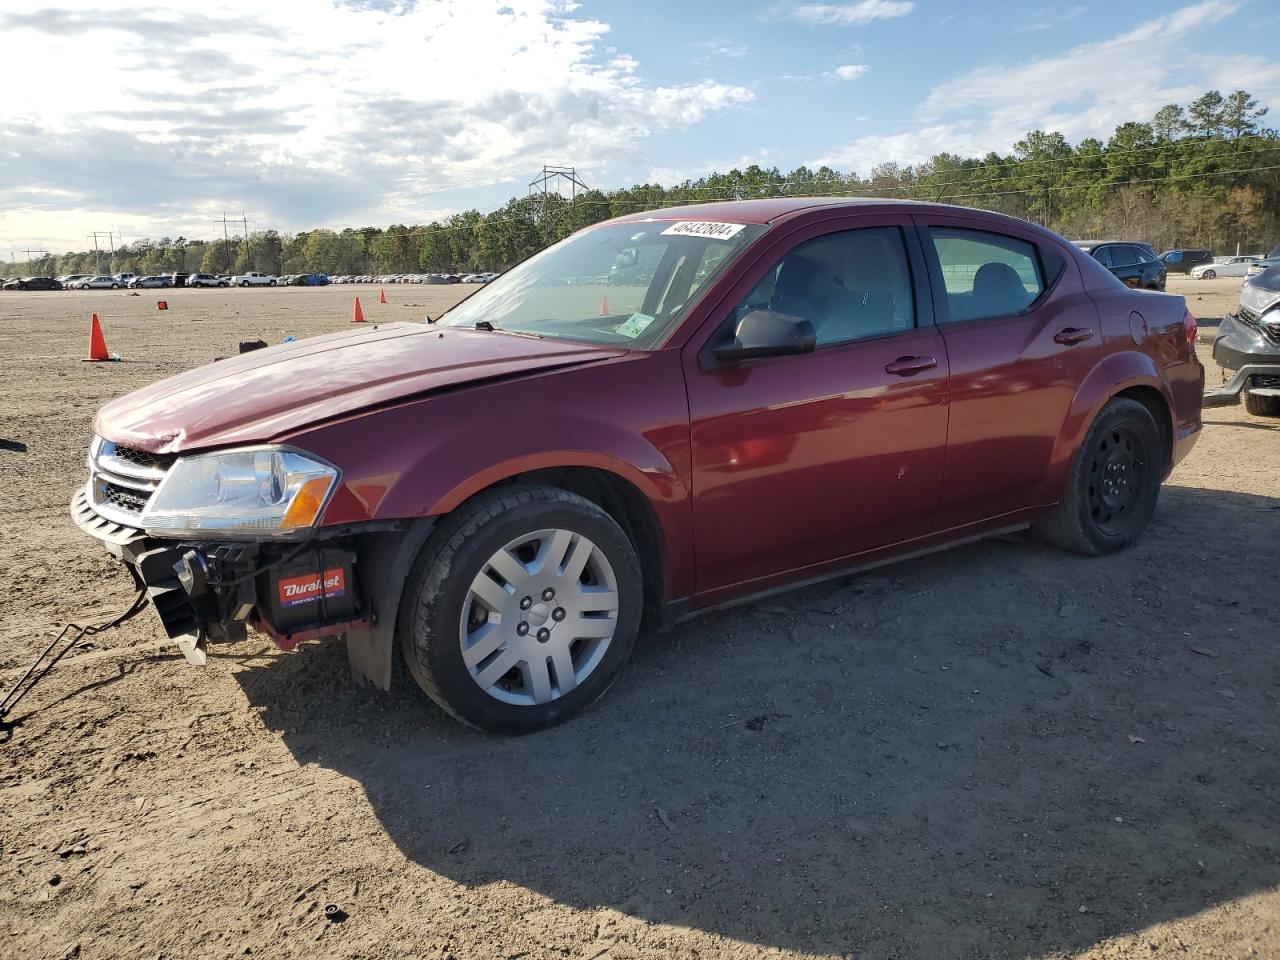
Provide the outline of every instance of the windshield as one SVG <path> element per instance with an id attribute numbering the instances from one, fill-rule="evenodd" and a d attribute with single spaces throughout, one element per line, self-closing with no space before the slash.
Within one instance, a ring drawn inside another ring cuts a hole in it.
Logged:
<path id="1" fill-rule="evenodd" d="M 524 261 L 448 312 L 440 321 L 448 326 L 474 326 L 486 323 L 497 329 L 540 336 L 649 349 L 660 342 L 683 317 L 712 279 L 766 229 L 763 225 L 693 221 L 652 221 L 611 224 L 582 231 Z"/>

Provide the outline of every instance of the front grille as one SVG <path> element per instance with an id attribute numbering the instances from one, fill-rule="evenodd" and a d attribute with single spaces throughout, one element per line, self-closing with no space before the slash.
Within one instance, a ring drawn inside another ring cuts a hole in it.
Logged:
<path id="1" fill-rule="evenodd" d="M 1254 388 L 1263 389 L 1280 389 L 1280 375 L 1253 375 L 1250 379 L 1250 386 Z"/>
<path id="2" fill-rule="evenodd" d="M 149 500 L 177 458 L 176 454 L 158 454 L 116 444 L 109 441 L 97 440 L 91 452 L 89 494 L 89 501 L 93 510 L 101 516 L 120 524 L 136 525 Z"/>
<path id="3" fill-rule="evenodd" d="M 108 482 L 102 482 L 99 491 L 100 501 L 109 504 L 113 507 L 135 514 L 140 514 L 148 500 L 148 496 Z"/>
<path id="4" fill-rule="evenodd" d="M 1251 328 L 1256 330 L 1267 340 L 1274 343 L 1280 343 L 1280 325 L 1273 321 L 1266 323 L 1262 322 L 1262 316 L 1242 304 L 1237 315 L 1242 322 Z"/>
<path id="5" fill-rule="evenodd" d="M 166 470 L 177 460 L 177 454 L 158 454 L 119 445 L 113 445 L 114 456 L 118 458 L 140 466 Z"/>

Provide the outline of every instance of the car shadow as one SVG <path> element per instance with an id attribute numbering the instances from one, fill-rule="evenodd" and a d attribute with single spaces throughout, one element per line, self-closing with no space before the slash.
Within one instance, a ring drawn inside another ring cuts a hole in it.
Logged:
<path id="1" fill-rule="evenodd" d="M 706 616 L 641 642 L 629 670 L 605 699 L 568 725 L 526 738 L 491 737 L 459 727 L 403 681 L 384 695 L 351 684 L 340 644 L 254 662 L 236 674 L 247 696 L 300 762 L 321 764 L 359 782 L 390 839 L 415 863 L 466 885 L 512 882 L 582 910 L 604 909 L 764 946 L 859 956 L 1034 956 L 1077 949 L 1271 888 L 1280 881 L 1274 678 L 1278 667 L 1271 604 L 1244 571 L 1274 566 L 1274 544 L 1280 541 L 1280 499 L 1169 486 L 1150 531 L 1133 550 L 1103 559 L 1057 553 L 1026 536 L 989 541 Z"/>

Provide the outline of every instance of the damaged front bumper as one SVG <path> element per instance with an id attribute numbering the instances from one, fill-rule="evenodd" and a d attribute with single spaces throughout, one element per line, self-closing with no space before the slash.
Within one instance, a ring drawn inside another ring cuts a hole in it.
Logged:
<path id="1" fill-rule="evenodd" d="M 1205 393 L 1202 405 L 1208 407 L 1238 404 L 1242 391 L 1280 397 L 1280 325 L 1263 323 L 1261 318 L 1243 310 L 1239 315 L 1227 314 L 1222 320 L 1212 347 L 1212 356 L 1220 366 L 1231 372 L 1230 378 L 1220 387 Z"/>
<path id="2" fill-rule="evenodd" d="M 352 630 L 370 630 L 372 625 L 356 570 L 357 554 L 352 537 L 314 538 L 303 543 L 190 541 L 151 537 L 145 531 L 110 520 L 95 510 L 84 487 L 77 492 L 70 505 L 71 516 L 81 530 L 96 539 L 126 566 L 139 589 L 144 588 L 167 636 L 174 641 L 191 663 L 205 664 L 209 642 L 244 639 L 248 626 L 267 634 L 281 649 L 292 650 L 302 641 L 340 635 Z"/>

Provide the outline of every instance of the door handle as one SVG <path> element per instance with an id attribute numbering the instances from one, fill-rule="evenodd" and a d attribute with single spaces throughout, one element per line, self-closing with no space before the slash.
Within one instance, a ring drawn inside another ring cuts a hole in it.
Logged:
<path id="1" fill-rule="evenodd" d="M 1088 328 L 1067 328 L 1062 330 L 1054 336 L 1055 342 L 1064 345 L 1073 345 L 1089 339 L 1093 336 L 1093 331 Z"/>
<path id="2" fill-rule="evenodd" d="M 937 366 L 936 358 L 928 356 L 903 356 L 885 365 L 885 372 L 900 376 L 909 376 Z"/>

